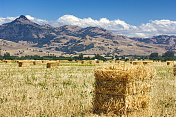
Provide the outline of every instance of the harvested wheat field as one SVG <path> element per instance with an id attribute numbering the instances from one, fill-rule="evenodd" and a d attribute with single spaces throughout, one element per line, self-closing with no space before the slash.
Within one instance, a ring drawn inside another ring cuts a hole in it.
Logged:
<path id="1" fill-rule="evenodd" d="M 96 114 L 93 111 L 93 103 L 95 95 L 95 80 L 94 71 L 97 67 L 102 66 L 112 65 L 112 63 L 105 63 L 107 62 L 96 64 L 82 64 L 65 61 L 60 63 L 58 67 L 49 69 L 46 68 L 46 63 L 41 64 L 31 65 L 27 67 L 19 67 L 17 63 L 0 63 L 0 112 L 0 116 L 5 117 L 21 117 L 26 116 L 31 117 L 35 116 L 48 117 L 63 117 L 92 116 L 98 116 L 102 117 L 109 116 L 119 116 L 110 111 L 106 113 L 102 113 Z M 153 117 L 174 117 L 176 114 L 176 107 L 175 109 L 176 101 L 176 78 L 173 74 L 173 66 L 165 64 L 167 63 L 157 62 L 147 66 L 148 67 L 157 70 L 154 76 L 151 80 L 152 84 L 150 94 L 151 98 L 149 107 L 149 115 Z M 146 117 L 143 110 L 136 110 L 132 116 L 135 117 Z M 113 63 L 116 67 L 118 63 Z M 126 65 L 122 64 L 121 66 L 125 67 Z"/>

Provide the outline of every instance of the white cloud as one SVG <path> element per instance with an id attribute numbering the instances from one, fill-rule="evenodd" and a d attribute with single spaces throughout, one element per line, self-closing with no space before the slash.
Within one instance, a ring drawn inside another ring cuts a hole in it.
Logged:
<path id="1" fill-rule="evenodd" d="M 176 35 L 176 21 L 164 20 L 157 20 L 149 21 L 149 23 L 146 23 L 139 26 L 130 25 L 124 21 L 118 19 L 116 20 L 110 20 L 106 18 L 102 18 L 98 20 L 95 20 L 89 17 L 90 18 L 79 18 L 72 15 L 65 15 L 59 18 L 55 21 L 49 21 L 41 19 L 38 19 L 29 15 L 26 15 L 26 17 L 30 20 L 39 24 L 49 24 L 53 26 L 70 25 L 76 25 L 82 27 L 88 27 L 90 26 L 101 27 L 111 31 L 117 34 L 133 37 L 149 37 L 157 35 L 165 34 L 170 35 Z M 6 23 L 14 20 L 17 17 L 10 17 L 4 18 L 0 17 L 0 24 Z"/>
<path id="2" fill-rule="evenodd" d="M 43 25 L 44 24 L 48 24 L 50 22 L 46 21 L 48 20 L 38 19 L 29 15 L 26 15 L 26 19 L 27 18 L 32 21 L 39 24 Z"/>
<path id="3" fill-rule="evenodd" d="M 61 17 L 56 21 L 58 22 L 55 22 L 55 25 L 59 26 L 60 25 L 77 25 L 82 27 L 95 26 L 101 27 L 106 29 L 111 30 L 119 31 L 123 30 L 136 29 L 136 26 L 132 26 L 126 23 L 125 22 L 118 19 L 119 20 L 113 20 L 111 21 L 105 18 L 101 18 L 100 20 L 94 20 L 91 18 L 87 18 L 81 19 L 71 15 L 65 15 Z"/>
<path id="4" fill-rule="evenodd" d="M 6 23 L 10 22 L 16 19 L 18 17 L 5 17 L 7 18 L 0 17 L 0 25 Z"/>
<path id="5" fill-rule="evenodd" d="M 27 18 L 32 21 L 39 24 L 47 24 L 50 22 L 46 21 L 48 20 L 38 19 L 29 15 L 26 15 Z M 5 17 L 7 18 L 0 17 L 0 25 L 6 23 L 10 22 L 14 20 L 20 16 L 16 17 Z"/>
<path id="6" fill-rule="evenodd" d="M 106 18 L 102 18 L 99 20 L 94 20 L 91 18 L 83 18 L 85 19 L 78 18 L 74 16 L 70 15 L 65 15 L 61 17 L 55 22 L 55 26 L 66 25 L 77 25 L 82 27 L 95 26 L 104 28 L 113 32 L 117 34 L 134 37 L 149 37 L 157 35 L 165 34 L 172 35 L 176 35 L 176 21 L 164 20 L 159 20 L 149 21 L 149 23 L 143 24 L 139 26 L 136 26 L 128 24 L 124 21 L 118 19 L 116 20 L 109 20 Z"/>

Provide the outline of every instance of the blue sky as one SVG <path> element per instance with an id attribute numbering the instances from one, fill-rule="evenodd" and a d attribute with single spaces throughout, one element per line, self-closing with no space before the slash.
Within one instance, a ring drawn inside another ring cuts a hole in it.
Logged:
<path id="1" fill-rule="evenodd" d="M 14 16 L 18 16 L 22 14 L 27 15 L 31 15 L 31 16 L 43 19 L 50 20 L 54 20 L 64 15 L 73 15 L 80 18 L 85 18 L 90 17 L 94 19 L 107 18 L 111 20 L 118 19 L 125 21 L 130 24 L 135 25 L 140 25 L 140 24 L 148 22 L 150 20 L 158 20 L 162 19 L 175 20 L 176 18 L 176 0 L 0 0 L 0 17 Z"/>
<path id="2" fill-rule="evenodd" d="M 28 19 L 34 22 L 41 24 L 49 24 L 53 26 L 70 25 L 77 25 L 82 27 L 95 26 L 104 28 L 113 32 L 117 34 L 128 36 L 147 37 L 164 34 L 171 35 L 176 35 L 176 0 L 0 0 L 0 24 L 6 23 L 11 21 L 21 15 L 26 15 Z"/>

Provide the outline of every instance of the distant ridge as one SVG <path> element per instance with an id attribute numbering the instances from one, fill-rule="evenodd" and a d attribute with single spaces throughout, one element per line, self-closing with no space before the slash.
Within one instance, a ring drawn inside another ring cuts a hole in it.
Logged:
<path id="1" fill-rule="evenodd" d="M 83 28 L 78 26 L 70 25 L 65 25 L 58 27 L 53 27 L 49 25 L 40 25 L 29 20 L 23 15 L 9 23 L 4 24 L 0 25 L 0 38 L 4 40 L 11 41 L 5 43 L 13 43 L 11 47 L 15 48 L 12 53 L 16 55 L 32 54 L 30 55 L 36 54 L 32 49 L 30 52 L 30 48 L 34 48 L 41 51 L 36 53 L 42 55 L 47 53 L 51 53 L 55 55 L 68 54 L 77 54 L 81 53 L 86 54 L 92 54 L 115 55 L 144 55 L 149 54 L 153 52 L 163 53 L 168 50 L 175 51 L 176 40 L 176 36 L 172 36 L 164 35 L 156 36 L 149 38 L 132 38 L 124 36 L 114 34 L 111 32 L 105 29 L 97 27 L 89 27 Z M 26 52 L 19 53 L 16 47 L 13 47 L 13 44 L 20 44 L 26 40 L 26 46 L 27 50 L 22 46 L 21 48 L 17 48 Z M 3 47 L 12 52 L 7 45 Z"/>

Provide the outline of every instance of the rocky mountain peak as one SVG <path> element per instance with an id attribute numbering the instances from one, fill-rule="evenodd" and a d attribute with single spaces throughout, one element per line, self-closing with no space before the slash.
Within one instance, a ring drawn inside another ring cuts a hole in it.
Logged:
<path id="1" fill-rule="evenodd" d="M 17 18 L 13 21 L 12 20 L 11 24 L 28 24 L 32 25 L 39 26 L 39 25 L 31 21 L 26 17 L 23 15 L 21 15 L 21 16 Z"/>
<path id="2" fill-rule="evenodd" d="M 24 15 L 22 15 L 18 18 L 16 19 L 21 19 L 28 20 Z"/>

